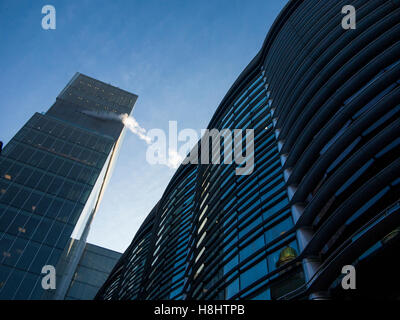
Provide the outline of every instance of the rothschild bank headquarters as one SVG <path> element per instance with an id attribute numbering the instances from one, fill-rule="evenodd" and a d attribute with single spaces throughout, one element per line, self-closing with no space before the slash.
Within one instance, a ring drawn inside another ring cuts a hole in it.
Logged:
<path id="1" fill-rule="evenodd" d="M 254 171 L 249 175 L 235 175 L 235 165 L 183 165 L 178 169 L 160 200 L 149 214 L 126 251 L 97 295 L 97 299 L 259 299 L 335 299 L 378 298 L 398 299 L 400 295 L 399 259 L 400 215 L 399 195 L 400 175 L 400 116 L 400 0 L 294 0 L 288 2 L 271 27 L 259 52 L 238 77 L 217 108 L 209 124 L 209 129 L 254 129 Z M 357 11 L 356 30 L 342 28 L 342 8 L 351 4 Z M 352 265 L 356 271 L 356 290 L 343 290 L 342 285 L 342 267 Z"/>

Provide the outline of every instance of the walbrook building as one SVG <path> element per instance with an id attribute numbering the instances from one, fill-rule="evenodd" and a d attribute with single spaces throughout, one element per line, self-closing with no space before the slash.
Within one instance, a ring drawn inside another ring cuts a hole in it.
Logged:
<path id="1" fill-rule="evenodd" d="M 400 209 L 399 199 L 400 67 L 400 2 L 396 0 L 338 1 L 305 0 L 289 2 L 274 22 L 259 52 L 240 75 L 221 102 L 209 124 L 209 129 L 254 129 L 254 171 L 249 175 L 235 175 L 235 165 L 181 165 L 158 202 L 145 220 L 128 248 L 97 295 L 96 299 L 206 299 L 319 299 L 400 298 L 399 253 Z M 355 5 L 357 16 L 356 30 L 343 30 L 342 25 L 342 6 Z M 342 267 L 353 264 L 356 271 L 356 290 L 342 288 Z"/>
<path id="2" fill-rule="evenodd" d="M 78 73 L 57 97 L 55 102 L 45 114 L 36 113 L 11 140 L 4 148 L 0 158 L 0 299 L 75 299 L 93 297 L 101 285 L 101 279 L 105 280 L 119 256 L 114 252 L 86 244 L 86 238 L 115 163 L 124 133 L 124 126 L 120 121 L 112 120 L 123 114 L 130 114 L 138 96 Z M 42 285 L 42 267 L 51 265 L 56 269 L 56 289 L 45 290 Z"/>

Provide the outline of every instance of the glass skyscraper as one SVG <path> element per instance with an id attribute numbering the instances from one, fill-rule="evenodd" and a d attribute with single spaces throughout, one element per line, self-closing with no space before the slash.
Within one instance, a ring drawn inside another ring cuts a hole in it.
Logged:
<path id="1" fill-rule="evenodd" d="M 136 95 L 81 74 L 77 73 L 59 95 L 51 108 L 44 114 L 36 113 L 3 149 L 0 159 L 0 299 L 28 299 L 59 298 L 64 296 L 85 246 L 85 242 L 91 222 L 95 214 L 109 178 L 124 134 L 124 126 L 118 117 L 123 114 L 130 114 L 137 99 Z M 57 275 L 56 290 L 46 291 L 41 287 L 42 269 L 46 264 L 56 267 Z"/>
<path id="2" fill-rule="evenodd" d="M 398 299 L 400 295 L 398 271 L 400 267 L 397 257 L 400 241 L 400 178 L 399 136 L 400 92 L 400 2 L 392 0 L 338 0 L 332 1 L 294 0 L 288 2 L 272 26 L 259 52 L 235 81 L 217 109 L 209 124 L 208 129 L 254 129 L 254 171 L 249 175 L 235 175 L 236 165 L 181 165 L 178 169 L 161 198 L 135 236 L 132 242 L 97 295 L 97 299 L 197 299 L 201 300 L 226 299 L 306 299 L 387 297 Z M 353 265 L 357 271 L 359 290 L 344 290 L 341 285 L 344 265 Z M 354 5 L 357 10 L 357 29 L 343 30 L 341 10 L 346 5 Z"/>

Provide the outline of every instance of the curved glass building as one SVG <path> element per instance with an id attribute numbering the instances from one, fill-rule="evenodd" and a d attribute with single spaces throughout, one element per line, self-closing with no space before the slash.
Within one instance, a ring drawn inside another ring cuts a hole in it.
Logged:
<path id="1" fill-rule="evenodd" d="M 181 165 L 160 200 L 141 227 L 131 244 L 97 295 L 97 299 L 310 299 L 379 297 L 396 298 L 400 297 L 398 271 L 400 263 L 393 258 L 399 247 L 400 206 L 399 202 L 400 58 L 400 2 L 395 0 L 353 1 L 298 0 L 289 2 L 275 21 L 260 51 L 240 75 L 219 105 L 209 125 L 208 129 L 254 129 L 254 170 L 249 175 L 235 175 L 236 164 Z M 357 18 L 356 29 L 343 30 L 341 8 L 350 4 L 356 8 Z M 357 290 L 342 289 L 343 269 L 347 265 L 354 265 L 357 276 Z"/>

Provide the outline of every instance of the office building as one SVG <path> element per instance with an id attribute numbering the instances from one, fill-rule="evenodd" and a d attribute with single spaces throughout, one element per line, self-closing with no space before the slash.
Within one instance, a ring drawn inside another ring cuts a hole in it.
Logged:
<path id="1" fill-rule="evenodd" d="M 45 114 L 35 113 L 3 149 L 0 160 L 0 299 L 60 299 L 64 297 L 86 245 L 86 238 L 115 163 L 124 133 L 124 126 L 118 117 L 122 114 L 130 114 L 138 96 L 78 73 L 77 73 L 57 97 L 55 102 Z M 47 264 L 56 267 L 56 290 L 44 290 L 41 284 L 42 268 Z"/>
<path id="2" fill-rule="evenodd" d="M 254 129 L 254 171 L 249 175 L 235 175 L 235 165 L 180 165 L 159 202 L 145 221 L 128 248 L 97 295 L 97 299 L 275 299 L 345 299 L 373 297 L 399 298 L 398 261 L 400 214 L 399 196 L 400 60 L 400 1 L 382 0 L 335 1 L 297 0 L 287 4 L 270 29 L 260 51 L 239 76 L 221 102 L 210 122 L 208 129 Z M 358 290 L 344 290 L 341 285 L 344 265 L 353 265 L 358 273 Z M 357 15 L 356 29 L 342 29 L 342 8 L 346 5 L 354 5 Z"/>

